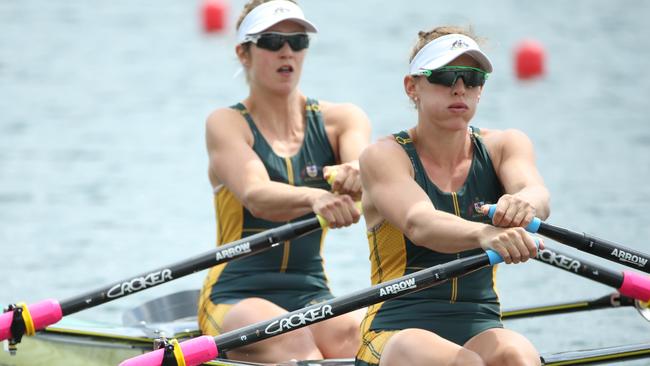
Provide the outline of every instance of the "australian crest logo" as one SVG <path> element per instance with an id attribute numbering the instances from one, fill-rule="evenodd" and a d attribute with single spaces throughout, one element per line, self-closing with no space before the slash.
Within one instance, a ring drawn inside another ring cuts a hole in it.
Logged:
<path id="1" fill-rule="evenodd" d="M 471 216 L 471 218 L 479 221 L 487 223 L 491 221 L 490 220 L 488 216 L 483 214 L 481 207 L 487 203 L 478 197 L 475 197 L 473 201 L 473 202 L 470 203 L 468 208 L 468 212 Z"/>
<path id="2" fill-rule="evenodd" d="M 457 39 L 459 40 L 454 41 L 454 43 L 452 44 L 450 49 L 452 50 L 459 49 L 465 49 L 469 48 L 469 46 L 466 42 L 461 39 Z"/>
<path id="3" fill-rule="evenodd" d="M 482 206 L 486 204 L 485 203 L 484 201 L 477 201 L 479 202 L 474 202 L 473 206 L 474 210 L 474 214 L 480 214 L 482 215 L 483 213 L 481 209 Z"/>
<path id="4" fill-rule="evenodd" d="M 315 164 L 310 164 L 306 166 L 306 172 L 309 177 L 313 178 L 317 176 L 318 174 L 318 166 Z"/>
<path id="5" fill-rule="evenodd" d="M 275 9 L 274 12 L 275 15 L 280 14 L 287 13 L 291 11 L 290 9 L 283 7 L 279 7 Z"/>

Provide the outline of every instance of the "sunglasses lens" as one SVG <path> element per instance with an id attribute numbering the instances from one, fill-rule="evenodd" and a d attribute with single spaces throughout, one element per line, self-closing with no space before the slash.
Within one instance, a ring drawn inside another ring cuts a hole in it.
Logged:
<path id="1" fill-rule="evenodd" d="M 486 80 L 484 72 L 473 70 L 464 70 L 460 71 L 454 70 L 441 70 L 439 71 L 432 71 L 430 75 L 427 76 L 427 80 L 431 83 L 451 87 L 454 85 L 458 78 L 462 78 L 465 86 L 470 87 L 483 86 Z"/>
<path id="2" fill-rule="evenodd" d="M 293 51 L 299 51 L 308 48 L 309 44 L 309 38 L 307 34 L 282 35 L 269 33 L 270 34 L 262 34 L 257 40 L 256 45 L 260 48 L 272 51 L 279 51 L 284 45 L 287 41 Z"/>
<path id="3" fill-rule="evenodd" d="M 294 35 L 286 37 L 292 50 L 295 51 L 299 51 L 308 48 L 309 44 L 309 38 L 307 34 L 296 34 L 298 35 Z"/>
<path id="4" fill-rule="evenodd" d="M 283 47 L 285 40 L 282 36 L 274 34 L 263 34 L 258 38 L 256 43 L 257 47 L 272 51 L 277 51 Z"/>

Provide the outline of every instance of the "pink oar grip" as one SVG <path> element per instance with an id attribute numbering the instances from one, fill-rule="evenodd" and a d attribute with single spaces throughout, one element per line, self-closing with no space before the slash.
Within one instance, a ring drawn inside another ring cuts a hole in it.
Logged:
<path id="1" fill-rule="evenodd" d="M 62 317 L 62 310 L 60 304 L 55 299 L 47 299 L 34 304 L 32 304 L 27 306 L 33 322 L 35 330 L 40 330 L 45 328 L 50 325 L 57 323 Z M 6 340 L 12 336 L 10 329 L 13 317 L 13 312 L 8 312 L 0 315 L 0 341 Z"/>
<path id="2" fill-rule="evenodd" d="M 196 366 L 212 360 L 218 356 L 218 350 L 213 337 L 209 336 L 202 336 L 179 343 L 187 366 Z M 151 352 L 124 361 L 118 366 L 160 366 L 162 363 L 164 349 L 158 349 L 158 350 Z"/>
<path id="3" fill-rule="evenodd" d="M 647 275 L 643 275 L 628 271 L 623 271 L 623 283 L 619 290 L 621 294 L 635 299 L 640 300 L 645 302 L 650 301 L 650 279 Z"/>

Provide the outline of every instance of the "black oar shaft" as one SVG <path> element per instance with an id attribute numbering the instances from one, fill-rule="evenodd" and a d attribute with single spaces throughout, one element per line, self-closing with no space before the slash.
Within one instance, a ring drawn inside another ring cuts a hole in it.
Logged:
<path id="1" fill-rule="evenodd" d="M 428 288 L 446 281 L 454 277 L 461 276 L 491 264 L 487 254 L 479 254 L 474 256 L 458 259 L 426 269 L 362 290 L 318 304 L 294 311 L 276 318 L 254 324 L 217 336 L 214 340 L 220 352 L 243 346 L 329 319 L 364 307 Z"/>
<path id="2" fill-rule="evenodd" d="M 626 266 L 650 273 L 650 257 L 646 254 L 630 248 L 625 247 L 621 245 L 583 233 L 579 233 L 542 222 L 537 231 L 540 234 L 564 244 L 571 246 L 579 250 L 584 251 L 608 260 L 622 264 Z"/>
<path id="3" fill-rule="evenodd" d="M 541 262 L 566 271 L 595 281 L 608 286 L 618 289 L 622 286 L 624 278 L 623 273 L 611 270 L 602 266 L 585 260 L 581 258 L 577 258 L 566 253 L 556 249 L 552 249 L 547 246 L 544 250 L 539 250 L 535 259 Z"/>
<path id="4" fill-rule="evenodd" d="M 309 219 L 283 225 L 233 242 L 188 259 L 114 283 L 105 287 L 65 300 L 61 302 L 61 309 L 64 316 L 144 290 L 179 278 L 216 265 L 253 254 L 270 248 L 278 243 L 304 235 L 321 227 L 317 216 Z"/>

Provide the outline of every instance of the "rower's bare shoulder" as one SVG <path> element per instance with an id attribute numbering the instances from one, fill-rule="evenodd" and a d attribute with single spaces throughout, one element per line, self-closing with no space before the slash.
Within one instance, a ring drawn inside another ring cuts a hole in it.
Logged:
<path id="1" fill-rule="evenodd" d="M 219 108 L 209 114 L 206 120 L 206 134 L 208 138 L 217 138 L 225 136 L 232 138 L 242 137 L 246 140 L 252 140 L 252 134 L 246 123 L 242 114 L 240 111 L 232 108 Z"/>
<path id="2" fill-rule="evenodd" d="M 347 124 L 352 122 L 357 123 L 362 123 L 369 126 L 369 121 L 365 112 L 357 105 L 350 103 L 336 103 L 324 101 L 320 101 L 319 104 L 321 113 L 326 124 L 338 125 L 343 124 Z"/>
<path id="3" fill-rule="evenodd" d="M 363 169 L 364 164 L 380 167 L 410 166 L 410 164 L 408 156 L 404 150 L 395 140 L 392 136 L 386 136 L 379 139 L 375 142 L 366 147 L 359 158 L 361 167 Z"/>
<path id="4" fill-rule="evenodd" d="M 483 127 L 480 131 L 480 135 L 486 144 L 486 145 L 494 147 L 502 148 L 512 144 L 518 144 L 523 143 L 530 142 L 530 140 L 526 134 L 520 130 L 516 129 L 507 129 L 503 130 L 489 129 L 483 129 Z"/>

